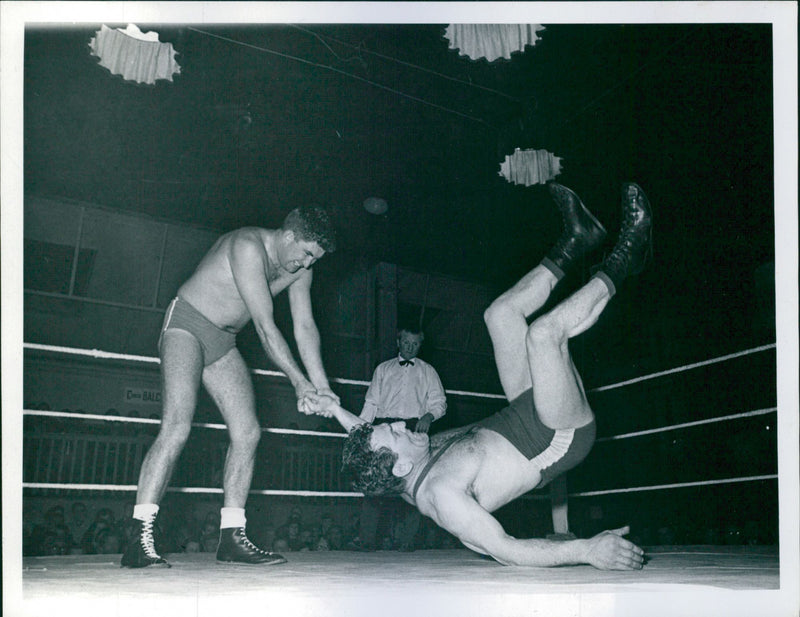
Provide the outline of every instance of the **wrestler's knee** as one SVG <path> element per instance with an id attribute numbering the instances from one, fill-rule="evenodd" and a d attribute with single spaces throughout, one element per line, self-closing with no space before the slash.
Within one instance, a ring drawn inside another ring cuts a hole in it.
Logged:
<path id="1" fill-rule="evenodd" d="M 191 430 L 191 422 L 181 421 L 162 421 L 157 440 L 160 446 L 171 451 L 180 451 L 185 445 L 188 440 Z"/>
<path id="2" fill-rule="evenodd" d="M 256 423 L 248 424 L 231 428 L 230 427 L 229 434 L 231 445 L 239 449 L 247 451 L 255 451 L 261 438 L 261 431 L 260 426 Z"/>
<path id="3" fill-rule="evenodd" d="M 554 320 L 548 315 L 544 315 L 534 320 L 527 329 L 526 336 L 526 345 L 529 351 L 541 348 L 543 346 L 559 346 L 567 341 L 562 330 Z"/>
<path id="4" fill-rule="evenodd" d="M 503 295 L 492 302 L 490 306 L 485 309 L 483 316 L 484 321 L 490 332 L 503 327 L 503 325 L 507 323 L 510 316 L 511 309 L 507 301 Z"/>

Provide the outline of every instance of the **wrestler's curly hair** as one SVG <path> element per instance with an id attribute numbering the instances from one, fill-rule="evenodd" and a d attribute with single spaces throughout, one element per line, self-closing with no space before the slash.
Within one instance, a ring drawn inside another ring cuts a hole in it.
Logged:
<path id="1" fill-rule="evenodd" d="M 309 205 L 294 209 L 287 215 L 282 225 L 282 229 L 293 231 L 300 240 L 317 243 L 327 253 L 333 253 L 336 248 L 336 231 L 326 210 L 319 205 Z"/>
<path id="2" fill-rule="evenodd" d="M 345 441 L 342 457 L 342 470 L 353 477 L 352 487 L 356 490 L 370 496 L 391 495 L 402 493 L 404 481 L 392 473 L 392 469 L 399 455 L 384 447 L 377 450 L 372 450 L 370 440 L 373 430 L 373 426 L 369 424 L 360 424 L 351 430 Z"/>

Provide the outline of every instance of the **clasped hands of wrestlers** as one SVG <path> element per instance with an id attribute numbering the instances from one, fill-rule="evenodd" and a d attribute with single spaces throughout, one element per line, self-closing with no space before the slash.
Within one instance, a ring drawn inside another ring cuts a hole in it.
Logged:
<path id="1" fill-rule="evenodd" d="M 328 418 L 333 417 L 335 409 L 340 406 L 340 400 L 338 396 L 329 389 L 321 389 L 313 391 L 306 391 L 298 396 L 298 411 L 307 415 L 319 415 Z M 428 432 L 433 417 L 429 414 L 426 414 L 416 422 L 415 432 Z"/>
<path id="2" fill-rule="evenodd" d="M 324 417 L 332 417 L 332 412 L 330 408 L 333 405 L 338 405 L 340 401 L 339 397 L 329 388 L 314 389 L 297 390 L 297 408 L 299 412 L 308 415 L 320 415 Z"/>

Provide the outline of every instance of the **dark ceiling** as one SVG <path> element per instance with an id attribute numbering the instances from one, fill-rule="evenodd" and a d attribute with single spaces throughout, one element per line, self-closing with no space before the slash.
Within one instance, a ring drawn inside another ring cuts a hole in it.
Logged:
<path id="1" fill-rule="evenodd" d="M 771 24 L 622 25 L 547 25 L 537 45 L 502 61 L 470 60 L 448 48 L 444 24 L 181 26 L 138 23 L 142 31 L 156 30 L 177 49 L 181 72 L 173 81 L 141 86 L 111 75 L 89 53 L 88 42 L 100 25 L 27 29 L 25 51 L 25 188 L 28 192 L 85 201 L 224 231 L 242 225 L 277 225 L 290 208 L 311 201 L 326 204 L 336 215 L 341 235 L 339 265 L 366 258 L 485 283 L 494 287 L 507 285 L 537 262 L 558 233 L 558 218 L 544 188 L 514 186 L 498 175 L 501 160 L 516 148 L 546 148 L 564 159 L 560 181 L 576 189 L 611 231 L 617 228 L 620 181 L 638 180 L 650 197 L 656 214 L 655 263 L 645 281 L 665 299 L 692 294 L 691 311 L 703 312 L 738 300 L 751 303 L 754 270 L 774 258 Z M 385 197 L 391 209 L 383 217 L 366 213 L 361 204 L 369 196 Z"/>

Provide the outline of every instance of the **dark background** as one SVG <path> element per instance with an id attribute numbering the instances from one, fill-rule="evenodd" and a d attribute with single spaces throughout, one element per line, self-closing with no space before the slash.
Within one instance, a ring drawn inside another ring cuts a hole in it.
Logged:
<path id="1" fill-rule="evenodd" d="M 611 246 L 619 218 L 619 183 L 633 179 L 643 186 L 655 209 L 655 264 L 638 283 L 645 298 L 657 299 L 658 314 L 688 313 L 685 336 L 709 339 L 708 330 L 724 329 L 724 346 L 749 345 L 755 305 L 768 297 L 755 293 L 757 268 L 774 260 L 771 25 L 767 24 L 635 25 L 547 25 L 537 45 L 502 61 L 472 61 L 447 48 L 443 25 L 173 26 L 138 24 L 143 31 L 154 29 L 176 48 L 182 72 L 173 81 L 141 86 L 110 75 L 89 53 L 88 43 L 100 24 L 61 29 L 31 28 L 26 32 L 25 79 L 25 192 L 70 198 L 226 231 L 242 225 L 278 225 L 289 208 L 311 201 L 325 204 L 336 214 L 342 242 L 333 269 L 364 258 L 481 282 L 500 289 L 513 282 L 543 255 L 559 231 L 559 220 L 544 188 L 514 186 L 498 175 L 500 162 L 516 148 L 545 148 L 564 159 L 560 181 L 575 189 L 609 229 Z M 361 204 L 370 195 L 385 198 L 391 207 L 385 216 L 368 215 Z"/>

